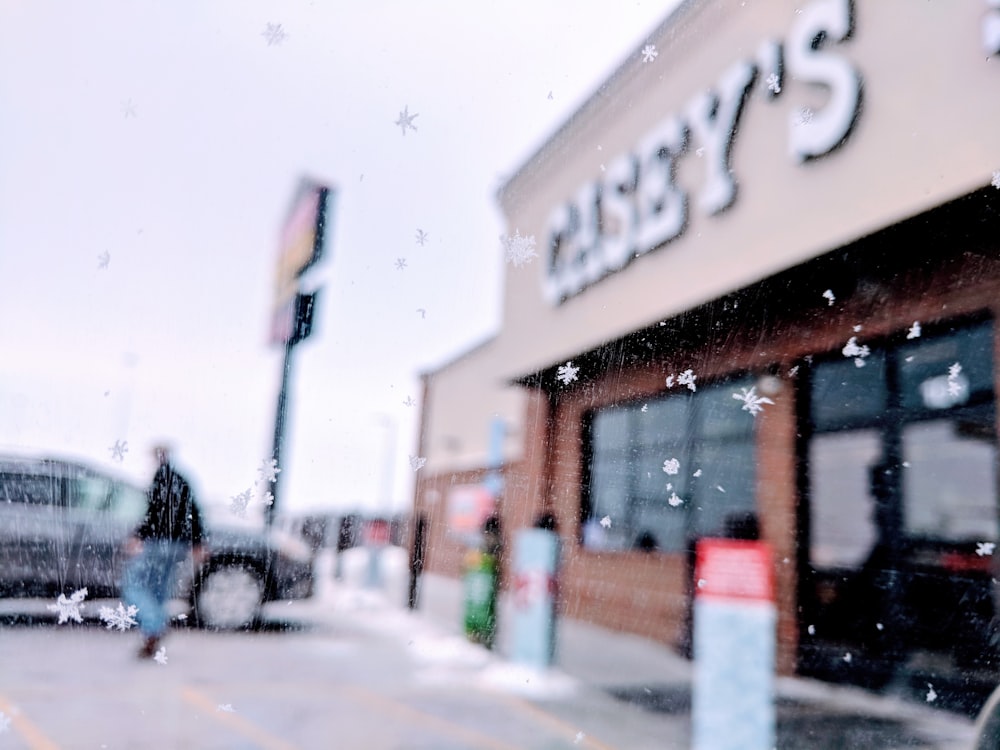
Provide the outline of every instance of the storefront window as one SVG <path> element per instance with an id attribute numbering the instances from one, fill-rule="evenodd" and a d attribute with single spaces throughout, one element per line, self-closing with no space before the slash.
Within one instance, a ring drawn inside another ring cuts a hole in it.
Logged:
<path id="1" fill-rule="evenodd" d="M 666 395 L 650 401 L 622 404 L 597 410 L 589 416 L 589 460 L 583 545 L 593 550 L 683 551 L 692 537 L 721 534 L 729 517 L 754 511 L 753 417 L 732 406 L 732 393 L 753 384 L 748 378 L 697 389 L 691 393 Z"/>

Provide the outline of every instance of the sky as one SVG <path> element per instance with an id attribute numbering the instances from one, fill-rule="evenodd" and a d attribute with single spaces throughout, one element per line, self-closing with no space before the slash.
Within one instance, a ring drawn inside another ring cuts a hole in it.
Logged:
<path id="1" fill-rule="evenodd" d="M 314 334 L 295 349 L 279 500 L 281 512 L 404 511 L 412 505 L 421 373 L 454 357 L 498 330 L 504 265 L 496 190 L 628 55 L 635 55 L 676 2 L 377 2 L 373 3 L 107 0 L 83 3 L 14 1 L 0 8 L 0 451 L 75 456 L 146 483 L 153 472 L 149 446 L 167 439 L 207 505 L 220 508 L 254 483 L 261 461 L 270 456 L 282 353 L 266 341 L 280 229 L 299 179 L 311 176 L 336 190 L 324 256 L 305 281 L 320 290 Z M 404 107 L 416 130 L 396 125 Z"/>

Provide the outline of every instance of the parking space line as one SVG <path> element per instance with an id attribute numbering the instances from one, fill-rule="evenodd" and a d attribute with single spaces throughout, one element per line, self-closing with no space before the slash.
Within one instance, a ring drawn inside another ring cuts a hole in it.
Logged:
<path id="1" fill-rule="evenodd" d="M 207 715 L 228 728 L 254 742 L 267 750 L 298 750 L 296 746 L 270 733 L 256 724 L 238 714 L 219 710 L 218 704 L 213 702 L 207 695 L 191 687 L 182 687 L 181 692 L 182 699 L 192 705 L 205 711 Z"/>
<path id="2" fill-rule="evenodd" d="M 59 750 L 59 746 L 47 737 L 41 730 L 25 717 L 21 711 L 14 711 L 11 703 L 0 694 L 0 710 L 9 718 L 11 727 L 22 737 L 32 750 Z"/>
<path id="3" fill-rule="evenodd" d="M 525 699 L 513 696 L 498 696 L 514 707 L 531 715 L 538 721 L 549 726 L 574 739 L 582 733 L 582 738 L 576 743 L 583 747 L 588 747 L 594 750 L 614 750 L 616 749 L 584 733 L 580 729 L 538 707 Z"/>
<path id="4" fill-rule="evenodd" d="M 366 704 L 377 711 L 395 715 L 402 720 L 421 725 L 437 733 L 447 735 L 482 748 L 491 748 L 495 750 L 522 750 L 519 746 L 507 744 L 494 738 L 437 716 L 419 710 L 400 702 L 361 687 L 342 687 L 337 690 L 347 698 Z"/>

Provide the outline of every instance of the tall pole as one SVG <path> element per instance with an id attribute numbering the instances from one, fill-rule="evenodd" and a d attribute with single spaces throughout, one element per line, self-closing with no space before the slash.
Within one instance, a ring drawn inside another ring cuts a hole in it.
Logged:
<path id="1" fill-rule="evenodd" d="M 279 391 L 271 457 L 276 467 L 281 468 L 282 453 L 286 419 L 292 357 L 292 350 L 296 340 L 290 336 L 284 346 L 281 383 Z M 272 503 L 266 507 L 265 516 L 266 526 L 272 526 L 276 515 L 279 501 L 279 482 L 280 472 L 276 472 L 270 483 L 270 490 L 272 497 Z"/>

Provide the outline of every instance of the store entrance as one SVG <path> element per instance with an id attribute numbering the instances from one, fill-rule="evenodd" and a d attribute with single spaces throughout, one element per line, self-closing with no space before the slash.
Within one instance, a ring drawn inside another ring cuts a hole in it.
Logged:
<path id="1" fill-rule="evenodd" d="M 813 675 L 874 686 L 888 682 L 916 660 L 959 671 L 995 670 L 993 554 L 998 535 L 996 411 L 993 393 L 992 326 L 980 323 L 874 350 L 860 361 L 843 357 L 816 363 L 810 370 L 805 489 L 800 594 L 800 670 Z"/>

